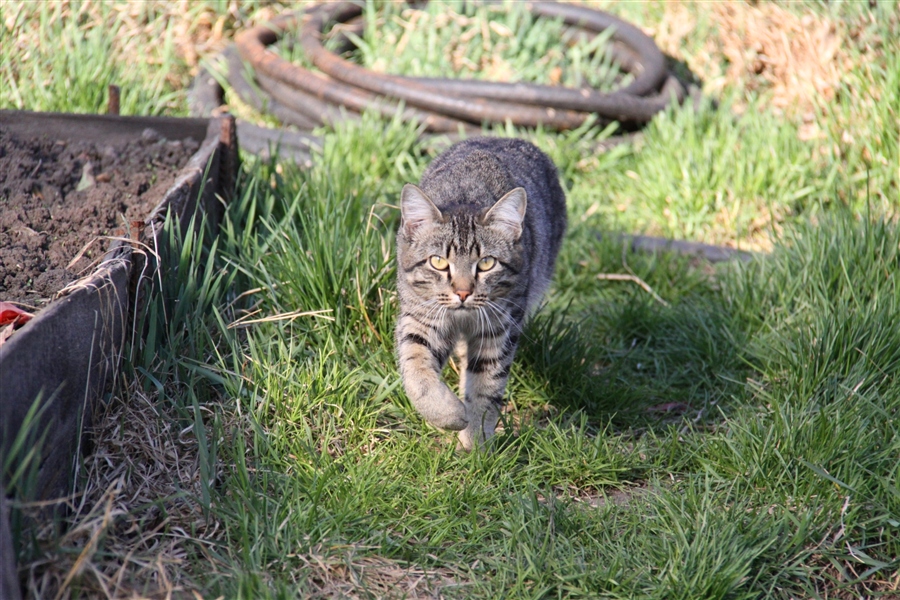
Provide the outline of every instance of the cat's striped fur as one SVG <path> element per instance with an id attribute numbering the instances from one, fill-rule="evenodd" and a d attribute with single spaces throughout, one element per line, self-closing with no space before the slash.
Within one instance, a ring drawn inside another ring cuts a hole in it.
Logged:
<path id="1" fill-rule="evenodd" d="M 513 139 L 475 138 L 456 144 L 433 161 L 423 175 L 419 187 L 407 183 L 401 194 L 402 221 L 398 234 L 398 287 L 401 311 L 395 331 L 402 382 L 414 406 L 427 421 L 439 428 L 459 431 L 460 446 L 470 450 L 493 434 L 503 401 L 506 384 L 527 313 L 539 303 L 548 286 L 566 226 L 565 198 L 554 166 L 547 156 L 527 141 Z M 440 378 L 442 368 L 454 350 L 459 359 L 461 401 Z"/>

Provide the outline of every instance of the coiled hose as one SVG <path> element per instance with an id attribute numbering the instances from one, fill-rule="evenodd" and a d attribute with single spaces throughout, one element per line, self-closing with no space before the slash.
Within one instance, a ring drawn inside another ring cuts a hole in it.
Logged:
<path id="1" fill-rule="evenodd" d="M 562 131 L 579 127 L 592 117 L 602 123 L 617 121 L 633 131 L 671 103 L 683 101 L 685 89 L 667 70 L 665 57 L 650 38 L 633 25 L 602 11 L 556 2 L 530 2 L 525 5 L 538 18 L 560 18 L 568 27 L 567 35 L 595 36 L 611 28 L 610 50 L 620 69 L 634 77 L 629 84 L 609 93 L 586 87 L 576 88 L 520 83 L 410 77 L 372 72 L 341 57 L 323 44 L 327 28 L 335 24 L 332 35 L 339 35 L 340 52 L 353 47 L 348 31 L 359 35 L 363 31 L 362 6 L 353 2 L 328 2 L 311 6 L 301 13 L 285 13 L 269 23 L 238 32 L 234 44 L 223 52 L 227 83 L 245 103 L 303 131 L 299 133 L 267 130 L 238 122 L 238 134 L 243 148 L 262 152 L 275 140 L 289 154 L 304 163 L 308 159 L 307 150 L 316 140 L 309 132 L 315 127 L 357 117 L 361 111 L 373 110 L 385 116 L 420 122 L 429 133 L 476 134 L 484 124 L 510 122 L 515 125 Z M 190 100 L 193 114 L 206 115 L 222 103 L 223 94 L 219 80 L 204 71 L 195 81 Z M 322 72 L 314 72 L 284 59 L 266 49 L 289 31 L 299 29 L 299 44 L 307 60 Z"/>

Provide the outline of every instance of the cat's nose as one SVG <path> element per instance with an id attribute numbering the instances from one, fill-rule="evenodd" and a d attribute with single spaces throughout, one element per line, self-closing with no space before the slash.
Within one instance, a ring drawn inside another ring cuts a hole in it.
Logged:
<path id="1" fill-rule="evenodd" d="M 466 290 L 458 290 L 454 293 L 459 297 L 461 302 L 465 301 L 467 297 L 471 295 L 471 292 Z"/>

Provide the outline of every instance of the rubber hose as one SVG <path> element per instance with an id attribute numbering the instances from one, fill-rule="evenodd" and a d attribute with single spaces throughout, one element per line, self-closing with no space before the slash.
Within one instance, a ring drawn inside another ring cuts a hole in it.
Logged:
<path id="1" fill-rule="evenodd" d="M 519 83 L 486 82 L 468 79 L 417 78 L 371 72 L 327 49 L 321 41 L 327 26 L 355 21 L 358 32 L 362 6 L 347 1 L 312 5 L 302 13 L 287 13 L 266 24 L 240 32 L 236 38 L 237 52 L 255 74 L 256 83 L 268 97 L 268 108 L 287 116 L 286 121 L 308 129 L 311 124 L 331 124 L 354 113 L 372 109 L 389 118 L 399 113 L 404 119 L 421 121 L 429 132 L 477 132 L 484 123 L 502 123 L 559 130 L 577 128 L 594 115 L 604 122 L 645 123 L 672 102 L 681 102 L 686 92 L 679 82 L 666 71 L 665 57 L 648 36 L 632 25 L 605 12 L 561 3 L 534 2 L 527 5 L 534 15 L 544 18 L 560 18 L 570 29 L 583 35 L 596 35 L 612 27 L 611 43 L 620 66 L 634 76 L 631 83 L 609 94 L 588 87 L 576 88 Z M 299 43 L 308 60 L 323 72 L 317 73 L 285 60 L 266 49 L 288 31 L 300 27 Z M 256 107 L 261 99 L 254 99 L 246 82 L 237 81 L 236 92 Z M 229 81 L 241 79 L 234 74 L 241 71 L 231 66 Z"/>

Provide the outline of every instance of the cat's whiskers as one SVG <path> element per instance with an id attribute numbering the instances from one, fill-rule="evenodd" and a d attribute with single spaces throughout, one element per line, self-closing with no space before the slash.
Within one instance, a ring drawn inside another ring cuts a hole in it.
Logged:
<path id="1" fill-rule="evenodd" d="M 512 317 L 510 312 L 497 303 L 489 300 L 487 300 L 486 305 L 502 318 L 506 327 L 511 327 L 515 328 L 517 333 L 523 337 L 527 338 L 524 332 L 524 318 L 521 322 L 517 322 Z M 507 301 L 521 308 L 518 304 L 507 300 Z"/>
<path id="2" fill-rule="evenodd" d="M 449 311 L 447 307 L 442 305 L 440 308 L 440 318 L 438 327 L 442 332 L 446 332 L 445 320 Z"/>
<path id="3" fill-rule="evenodd" d="M 497 327 L 495 326 L 491 327 L 492 323 L 492 320 L 498 318 L 498 314 L 496 308 L 487 303 L 483 307 L 484 320 L 487 326 L 485 329 L 493 336 L 496 336 Z M 506 324 L 508 320 L 502 313 L 499 313 L 499 317 L 502 324 L 501 328 L 506 330 Z M 482 347 L 484 340 L 487 336 L 483 333 L 482 338 Z"/>
<path id="4" fill-rule="evenodd" d="M 492 315 L 493 315 L 500 319 L 504 327 L 515 323 L 511 316 L 510 312 L 497 303 L 489 300 L 487 300 L 485 304 L 486 307 L 491 310 Z"/>
<path id="5" fill-rule="evenodd" d="M 476 311 L 478 315 L 478 337 L 479 347 L 478 352 L 480 356 L 483 352 L 485 336 L 485 331 L 489 322 L 488 317 L 484 312 L 484 305 L 482 305 L 477 307 Z"/>
<path id="6" fill-rule="evenodd" d="M 421 319 L 427 322 L 432 326 L 442 330 L 444 316 L 441 311 L 446 311 L 446 308 L 437 300 L 432 299 L 419 305 L 428 307 L 428 309 Z"/>
<path id="7" fill-rule="evenodd" d="M 527 314 L 527 308 L 521 304 L 507 297 L 502 299 L 504 302 L 513 306 L 520 309 L 523 313 L 523 314 Z"/>
<path id="8" fill-rule="evenodd" d="M 434 311 L 441 304 L 435 299 L 432 299 L 419 303 L 418 308 L 427 308 L 426 313 L 421 317 L 425 320 L 429 320 L 431 315 Z"/>

